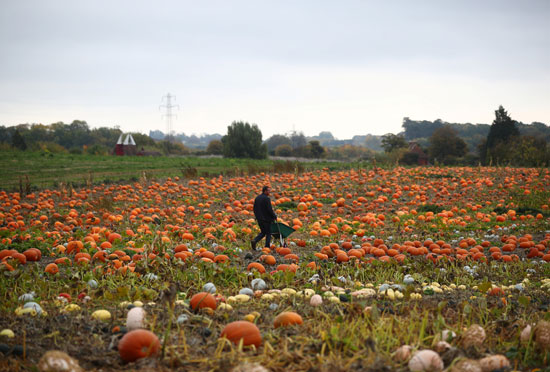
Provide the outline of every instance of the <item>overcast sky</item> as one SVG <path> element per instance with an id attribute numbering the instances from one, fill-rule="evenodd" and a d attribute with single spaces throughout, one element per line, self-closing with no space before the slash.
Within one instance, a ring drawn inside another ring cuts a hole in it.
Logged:
<path id="1" fill-rule="evenodd" d="M 311 136 L 328 130 L 341 139 L 357 134 L 380 134 L 401 132 L 402 118 L 456 122 L 490 123 L 501 103 L 515 119 L 525 122 L 540 121 L 550 124 L 550 0 L 372 1 L 339 0 L 161 1 L 0 0 L 0 124 L 70 122 L 75 119 L 86 120 L 91 127 L 118 125 L 122 130 L 148 133 L 150 129 L 167 130 L 159 109 L 162 96 L 169 92 L 175 95 L 180 106 L 173 128 L 176 132 L 224 134 L 232 121 L 241 120 L 258 124 L 265 138 L 294 129 Z"/>

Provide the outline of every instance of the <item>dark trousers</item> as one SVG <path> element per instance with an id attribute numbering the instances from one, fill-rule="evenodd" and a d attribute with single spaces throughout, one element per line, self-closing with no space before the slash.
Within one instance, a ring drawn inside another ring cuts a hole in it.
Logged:
<path id="1" fill-rule="evenodd" d="M 271 222 L 267 221 L 258 221 L 258 224 L 260 228 L 260 233 L 254 238 L 254 242 L 257 244 L 265 235 L 266 238 L 265 247 L 270 247 L 271 237 L 271 232 L 270 234 L 271 228 Z"/>

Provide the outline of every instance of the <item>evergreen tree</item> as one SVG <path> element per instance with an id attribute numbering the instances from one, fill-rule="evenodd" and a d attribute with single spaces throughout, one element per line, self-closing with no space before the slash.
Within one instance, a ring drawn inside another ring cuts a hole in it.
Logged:
<path id="1" fill-rule="evenodd" d="M 19 132 L 19 130 L 16 130 L 13 135 L 12 138 L 12 146 L 20 150 L 24 150 L 23 151 L 27 149 L 27 147 L 26 143 L 24 139 Z"/>
<path id="2" fill-rule="evenodd" d="M 501 106 L 498 107 L 500 108 L 494 112 L 496 117 L 491 126 L 487 138 L 487 148 L 489 149 L 495 146 L 499 142 L 506 142 L 513 137 L 519 136 L 519 131 L 515 123 L 508 114 L 506 110 Z"/>
<path id="3" fill-rule="evenodd" d="M 493 161 L 503 160 L 506 156 L 507 151 L 504 150 L 508 147 L 508 143 L 515 137 L 518 137 L 520 134 L 515 122 L 508 114 L 501 104 L 495 112 L 495 119 L 490 127 L 486 142 L 481 149 L 481 158 L 487 161 L 489 156 Z"/>

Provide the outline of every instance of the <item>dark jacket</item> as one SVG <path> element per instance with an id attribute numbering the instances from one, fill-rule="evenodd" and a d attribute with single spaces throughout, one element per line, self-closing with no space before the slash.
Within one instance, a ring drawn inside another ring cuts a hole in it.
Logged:
<path id="1" fill-rule="evenodd" d="M 270 222 L 274 221 L 277 217 L 272 208 L 271 202 L 270 198 L 266 195 L 262 193 L 255 198 L 253 210 L 254 210 L 254 214 L 257 220 L 265 222 Z"/>

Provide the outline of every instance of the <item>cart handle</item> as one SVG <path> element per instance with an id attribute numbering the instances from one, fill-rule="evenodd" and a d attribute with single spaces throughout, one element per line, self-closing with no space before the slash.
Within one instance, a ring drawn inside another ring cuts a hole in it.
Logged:
<path id="1" fill-rule="evenodd" d="M 280 245 L 283 246 L 284 244 L 284 240 L 281 232 L 280 229 L 279 223 L 276 222 L 276 219 L 275 222 L 276 223 L 279 234 L 280 241 Z"/>

